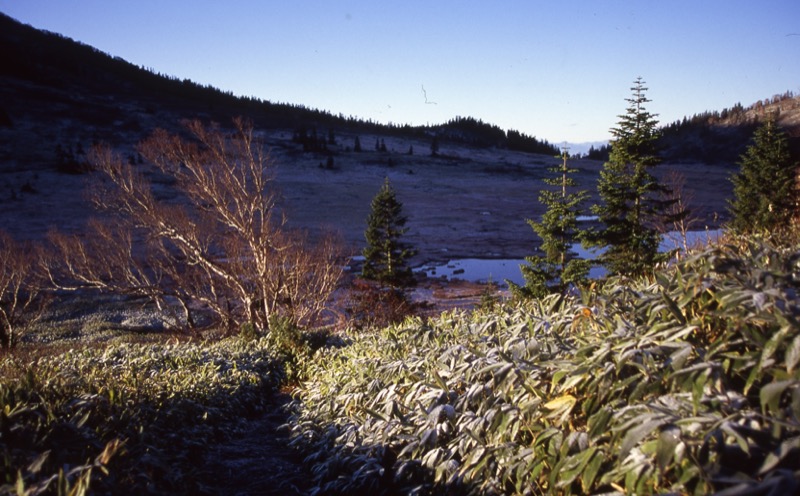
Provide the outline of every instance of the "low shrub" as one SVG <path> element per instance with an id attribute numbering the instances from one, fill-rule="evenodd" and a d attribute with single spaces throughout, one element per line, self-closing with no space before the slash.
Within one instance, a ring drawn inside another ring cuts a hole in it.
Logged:
<path id="1" fill-rule="evenodd" d="M 264 339 L 249 342 L 236 338 L 229 338 L 215 343 L 119 344 L 100 349 L 73 350 L 57 355 L 40 357 L 29 363 L 15 362 L 15 355 L 6 355 L 2 369 L 7 374 L 0 383 L 0 450 L 3 454 L 0 470 L 0 493 L 37 494 L 82 494 L 89 490 L 96 493 L 139 494 L 144 492 L 193 493 L 199 490 L 194 484 L 206 447 L 224 438 L 238 421 L 261 413 L 285 377 L 275 354 Z"/>
<path id="2" fill-rule="evenodd" d="M 349 292 L 349 299 L 346 311 L 350 326 L 355 329 L 380 328 L 395 324 L 414 314 L 414 306 L 408 299 L 402 290 L 393 288 L 383 287 L 367 281 L 357 280 L 353 284 Z"/>
<path id="3" fill-rule="evenodd" d="M 292 420 L 293 445 L 304 452 L 319 493 L 422 494 L 457 493 L 494 494 L 678 493 L 705 494 L 722 490 L 728 494 L 795 493 L 800 489 L 800 310 L 800 250 L 763 243 L 741 243 L 736 246 L 720 246 L 695 255 L 647 280 L 611 279 L 576 296 L 557 296 L 476 313 L 452 312 L 434 320 L 411 319 L 377 332 L 355 336 L 351 346 L 327 350 L 309 364 L 308 381 L 296 396 L 297 416 Z"/>

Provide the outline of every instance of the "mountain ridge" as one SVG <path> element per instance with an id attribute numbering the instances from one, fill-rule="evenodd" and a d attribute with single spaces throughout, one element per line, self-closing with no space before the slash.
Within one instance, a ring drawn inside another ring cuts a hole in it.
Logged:
<path id="1" fill-rule="evenodd" d="M 389 135 L 431 136 L 483 147 L 501 147 L 551 155 L 558 152 L 558 147 L 547 142 L 468 117 L 456 117 L 445 123 L 431 126 L 417 126 L 385 124 L 287 103 L 276 103 L 251 97 L 236 96 L 230 92 L 188 80 L 156 73 L 59 34 L 37 29 L 0 12 L 0 130 L 26 126 L 28 135 L 15 137 L 22 146 L 0 151 L 0 161 L 36 162 L 46 158 L 34 151 L 45 141 L 64 147 L 89 144 L 100 141 L 128 145 L 132 134 L 135 142 L 157 127 L 177 128 L 179 120 L 190 118 L 227 123 L 235 116 L 244 116 L 261 128 L 318 128 L 323 133 L 333 128 Z M 675 161 L 700 160 L 707 163 L 735 161 L 748 142 L 754 126 L 770 111 L 778 113 L 779 122 L 792 138 L 794 149 L 800 139 L 800 97 L 789 93 L 743 107 L 739 104 L 719 112 L 705 112 L 664 126 L 664 159 Z M 47 131 L 48 124 L 65 123 L 62 129 Z M 573 153 L 584 151 L 578 147 Z"/>
<path id="2" fill-rule="evenodd" d="M 82 124 L 68 134 L 79 134 L 78 139 L 118 144 L 127 142 L 131 131 L 142 136 L 156 127 L 177 128 L 179 120 L 196 118 L 228 124 L 235 116 L 244 116 L 258 127 L 296 129 L 317 128 L 323 133 L 331 129 L 411 136 L 431 136 L 481 146 L 498 146 L 551 154 L 559 150 L 547 142 L 512 130 L 504 131 L 497 127 L 472 118 L 455 117 L 446 123 L 432 126 L 418 126 L 385 124 L 288 103 L 276 103 L 251 97 L 236 96 L 231 92 L 188 80 L 156 73 L 59 34 L 37 29 L 0 14 L 0 128 L 13 129 L 18 121 L 31 120 L 42 123 L 67 117 Z"/>
<path id="3" fill-rule="evenodd" d="M 363 230 L 372 197 L 388 176 L 401 197 L 413 228 L 408 235 L 410 243 L 419 249 L 418 263 L 463 258 L 523 258 L 539 245 L 524 219 L 542 216 L 543 208 L 536 200 L 548 167 L 558 163 L 559 148 L 512 130 L 507 131 L 470 117 L 456 117 L 443 124 L 428 127 L 388 126 L 302 107 L 244 98 L 186 80 L 158 75 L 57 34 L 45 33 L 0 15 L 0 227 L 19 239 L 41 239 L 52 227 L 79 234 L 94 213 L 82 194 L 98 178 L 88 170 L 85 153 L 95 144 L 106 143 L 130 161 L 138 161 L 135 145 L 158 128 L 182 134 L 181 120 L 194 119 L 226 125 L 239 115 L 253 123 L 276 166 L 276 186 L 281 192 L 291 225 L 314 234 L 330 228 L 341 234 L 345 243 L 357 252 L 363 242 Z M 729 177 L 735 167 L 734 161 L 708 168 L 695 163 L 667 163 L 662 171 L 676 170 L 686 178 L 687 189 L 695 195 L 698 225 L 715 228 L 724 221 L 726 200 L 732 192 Z M 594 191 L 602 160 L 572 156 L 580 188 Z M 167 185 L 158 184 L 160 194 L 172 194 Z M 142 173 L 152 172 L 144 162 Z"/>

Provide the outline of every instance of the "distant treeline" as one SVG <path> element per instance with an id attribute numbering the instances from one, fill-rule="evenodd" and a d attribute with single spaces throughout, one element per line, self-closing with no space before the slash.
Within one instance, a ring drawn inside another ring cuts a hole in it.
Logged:
<path id="1" fill-rule="evenodd" d="M 533 153 L 558 154 L 558 148 L 549 143 L 513 130 L 506 131 L 476 119 L 458 117 L 442 125 L 418 126 L 386 124 L 288 103 L 275 103 L 250 96 L 238 96 L 229 91 L 160 73 L 148 68 L 140 67 L 59 34 L 35 29 L 0 13 L 0 76 L 9 76 L 51 88 L 70 89 L 79 84 L 82 90 L 97 95 L 110 95 L 130 102 L 139 100 L 154 113 L 157 109 L 168 109 L 180 112 L 188 117 L 205 117 L 225 122 L 236 115 L 245 115 L 260 127 L 276 127 L 296 129 L 310 128 L 331 129 L 413 136 L 435 136 L 440 140 L 454 141 L 481 146 L 494 146 Z M 120 118 L 113 108 L 106 111 L 116 115 L 97 118 L 101 121 Z M 5 115 L 5 110 L 0 107 L 0 115 Z"/>
<path id="2" fill-rule="evenodd" d="M 154 72 L 58 34 L 35 29 L 0 13 L 0 76 L 31 82 L 43 88 L 25 88 L 23 98 L 41 101 L 68 102 L 70 116 L 100 126 L 124 120 L 134 129 L 139 125 L 131 115 L 122 110 L 121 103 L 136 104 L 146 113 L 172 112 L 186 118 L 198 118 L 227 122 L 235 116 L 245 116 L 261 128 L 322 129 L 416 137 L 434 137 L 441 143 L 448 141 L 548 155 L 559 155 L 559 147 L 514 130 L 504 131 L 497 126 L 469 117 L 457 117 L 442 125 L 420 126 L 386 124 L 288 103 L 275 103 L 250 96 L 238 96 L 211 86 Z M 784 108 L 800 113 L 800 98 L 789 92 L 744 108 L 741 103 L 720 112 L 705 112 L 662 127 L 661 154 L 665 161 L 735 162 L 748 144 L 757 123 L 765 112 L 779 112 Z M 0 101 L 0 126 L 12 128 L 14 120 L 13 102 Z M 589 150 L 588 158 L 607 160 L 608 147 Z M 105 99 L 102 105 L 95 102 L 81 106 L 81 94 Z M 795 135 L 791 146 L 797 151 L 799 140 Z"/>
<path id="3" fill-rule="evenodd" d="M 227 119 L 237 115 L 246 115 L 263 126 L 283 126 L 294 127 L 307 122 L 319 124 L 348 123 L 370 126 L 370 123 L 351 117 L 335 116 L 328 112 L 310 109 L 299 105 L 273 103 L 253 97 L 237 96 L 229 91 L 223 91 L 210 85 L 202 85 L 187 79 L 156 73 L 150 69 L 140 67 L 59 34 L 35 29 L 0 13 L 0 76 L 7 76 L 29 81 L 46 87 L 68 89 L 79 83 L 83 91 L 101 95 L 111 95 L 132 100 L 152 101 L 153 111 L 163 105 L 170 109 L 208 114 L 214 118 Z"/>
<path id="4" fill-rule="evenodd" d="M 517 151 L 540 154 L 556 155 L 560 153 L 559 148 L 545 140 L 540 140 L 515 130 L 504 131 L 499 127 L 471 117 L 457 117 L 442 125 L 433 128 L 437 135 L 453 141 L 457 141 L 481 147 L 497 147 Z"/>
<path id="5" fill-rule="evenodd" d="M 735 163 L 749 144 L 754 131 L 768 114 L 772 114 L 780 126 L 781 120 L 781 113 L 800 112 L 800 99 L 791 90 L 783 94 L 759 101 L 747 107 L 739 103 L 719 111 L 708 111 L 662 126 L 661 155 L 665 161 L 698 161 L 708 163 Z M 790 133 L 791 146 L 796 149 L 798 144 L 797 136 L 791 137 L 795 133 Z"/>
<path id="6" fill-rule="evenodd" d="M 739 103 L 719 111 L 706 111 L 660 127 L 659 154 L 665 162 L 699 162 L 711 164 L 720 163 L 735 164 L 750 142 L 754 131 L 767 115 L 772 114 L 780 126 L 782 116 L 800 113 L 800 97 L 791 91 L 759 101 L 747 107 Z M 593 147 L 582 157 L 600 161 L 607 161 L 610 148 L 609 144 L 597 148 Z M 790 148 L 795 155 L 800 155 L 800 130 L 794 129 L 789 132 Z"/>

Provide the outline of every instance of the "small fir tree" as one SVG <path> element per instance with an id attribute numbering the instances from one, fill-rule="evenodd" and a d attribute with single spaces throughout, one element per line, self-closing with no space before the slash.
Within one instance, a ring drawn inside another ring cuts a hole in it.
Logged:
<path id="1" fill-rule="evenodd" d="M 362 270 L 362 277 L 396 288 L 410 284 L 412 280 L 412 273 L 406 262 L 416 253 L 407 244 L 402 242 L 401 237 L 408 231 L 405 227 L 407 219 L 402 212 L 402 203 L 397 200 L 395 193 L 387 177 L 382 187 L 372 201 L 365 234 L 367 245 L 363 252 L 365 260 Z"/>
<path id="2" fill-rule="evenodd" d="M 776 125 L 774 118 L 770 116 L 755 132 L 752 143 L 740 158 L 740 172 L 731 178 L 734 185 L 734 199 L 730 201 L 729 208 L 732 217 L 731 226 L 737 232 L 746 233 L 756 231 L 773 231 L 787 225 L 796 214 L 797 202 L 797 193 L 795 180 L 798 164 L 792 160 L 789 150 L 787 137 Z"/>
<path id="3" fill-rule="evenodd" d="M 601 170 L 597 188 L 601 203 L 592 207 L 592 211 L 603 225 L 602 230 L 589 232 L 586 237 L 587 245 L 606 247 L 606 251 L 598 258 L 611 274 L 635 275 L 648 273 L 659 259 L 658 250 L 661 237 L 657 226 L 668 221 L 666 211 L 670 201 L 664 200 L 666 188 L 659 184 L 651 171 L 659 162 L 656 152 L 657 133 L 655 115 L 647 111 L 644 105 L 650 101 L 645 96 L 646 88 L 642 79 L 637 77 L 632 88 L 632 97 L 627 99 L 629 106 L 616 127 L 611 130 L 613 137 L 608 161 Z"/>
<path id="4" fill-rule="evenodd" d="M 542 217 L 541 222 L 527 221 L 541 239 L 541 250 L 544 255 L 526 257 L 527 264 L 520 266 L 525 282 L 524 287 L 507 281 L 515 297 L 530 298 L 538 298 L 554 292 L 562 292 L 572 285 L 584 285 L 591 265 L 589 261 L 577 258 L 571 247 L 581 236 L 577 220 L 581 205 L 588 197 L 588 191 L 569 191 L 576 186 L 575 180 L 569 176 L 577 171 L 568 167 L 568 148 L 562 149 L 562 163 L 548 169 L 555 176 L 544 179 L 544 183 L 557 188 L 540 190 L 539 201 L 548 208 Z"/>

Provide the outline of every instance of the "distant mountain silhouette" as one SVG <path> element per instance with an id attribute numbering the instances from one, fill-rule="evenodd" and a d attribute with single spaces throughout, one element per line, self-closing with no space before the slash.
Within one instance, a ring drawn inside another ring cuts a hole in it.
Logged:
<path id="1" fill-rule="evenodd" d="M 233 116 L 244 116 L 261 128 L 312 129 L 363 132 L 385 135 L 427 136 L 483 147 L 499 147 L 534 153 L 553 155 L 558 153 L 558 147 L 513 130 L 504 131 L 498 127 L 469 117 L 457 117 L 444 124 L 432 126 L 385 125 L 362 119 L 286 103 L 275 103 L 250 97 L 243 97 L 206 85 L 153 72 L 61 35 L 36 29 L 0 13 L 0 132 L 5 143 L 0 143 L 0 168 L 22 168 L 52 160 L 53 155 L 101 141 L 124 147 L 133 145 L 156 127 L 174 127 L 185 118 L 199 118 L 227 124 Z M 736 159 L 747 144 L 755 123 L 770 111 L 779 112 L 779 121 L 796 139 L 800 134 L 800 98 L 788 94 L 744 108 L 739 106 L 720 112 L 707 112 L 664 127 L 664 158 L 668 160 L 700 160 L 708 162 L 729 162 Z"/>

